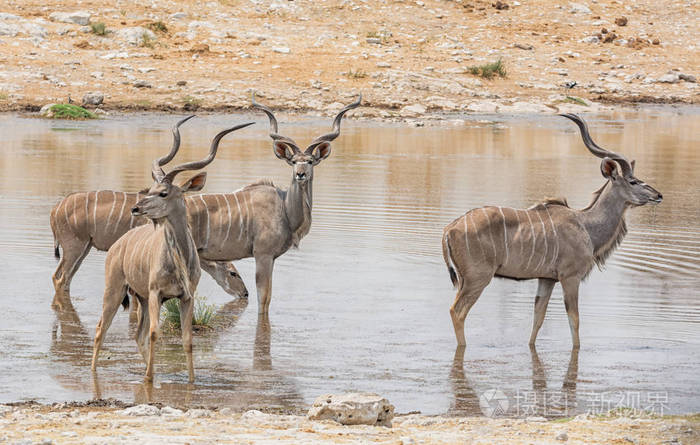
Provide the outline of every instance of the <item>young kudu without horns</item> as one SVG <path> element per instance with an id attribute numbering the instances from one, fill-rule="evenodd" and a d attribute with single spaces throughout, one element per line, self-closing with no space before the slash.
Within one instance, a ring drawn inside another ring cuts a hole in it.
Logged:
<path id="1" fill-rule="evenodd" d="M 343 108 L 334 119 L 332 132 L 318 137 L 303 152 L 291 138 L 278 135 L 278 122 L 270 109 L 257 103 L 253 97 L 253 106 L 265 112 L 269 119 L 275 155 L 292 166 L 292 181 L 287 191 L 276 187 L 269 181 L 260 181 L 249 185 L 233 193 L 225 194 L 204 194 L 188 198 L 188 213 L 193 236 L 201 258 L 216 261 L 232 261 L 253 256 L 256 264 L 256 280 L 259 314 L 267 314 L 270 303 L 274 260 L 293 246 L 298 246 L 299 242 L 309 231 L 311 223 L 313 168 L 330 155 L 332 141 L 339 137 L 341 120 L 346 112 L 360 105 L 361 95 L 355 102 Z"/>
<path id="2" fill-rule="evenodd" d="M 68 298 L 70 293 L 70 284 L 81 263 L 93 246 L 98 250 L 107 251 L 118 239 L 132 228 L 147 223 L 149 218 L 135 215 L 129 211 L 144 194 L 140 193 L 130 193 L 118 191 L 100 190 L 96 191 L 73 193 L 61 200 L 51 211 L 50 223 L 54 237 L 56 258 L 60 258 L 59 245 L 63 250 L 63 255 L 52 278 L 55 289 L 54 305 L 59 306 L 61 298 Z M 247 297 L 248 292 L 233 263 L 201 260 L 201 267 L 212 276 L 221 287 L 231 295 Z M 172 129 L 173 143 L 169 153 L 156 160 L 158 166 L 162 167 L 173 159 L 180 147 L 180 139 L 179 127 L 194 116 L 189 116 L 179 121 Z"/>
<path id="3" fill-rule="evenodd" d="M 147 364 L 146 381 L 153 381 L 154 360 L 160 310 L 163 301 L 172 298 L 180 298 L 180 318 L 184 349 L 187 357 L 189 381 L 194 382 L 194 372 L 192 356 L 192 322 L 194 293 L 200 277 L 200 263 L 195 244 L 188 227 L 184 192 L 201 190 L 205 182 L 206 173 L 200 173 L 179 186 L 173 184 L 176 175 L 185 171 L 202 169 L 214 160 L 221 137 L 231 132 L 252 124 L 247 123 L 223 131 L 214 138 L 208 156 L 202 160 L 179 165 L 166 174 L 162 169 L 160 160 L 155 160 L 152 165 L 153 185 L 131 210 L 132 215 L 146 217 L 153 223 L 137 227 L 129 231 L 112 245 L 107 254 L 105 268 L 105 287 L 102 316 L 97 324 L 91 369 L 96 370 L 99 351 L 110 324 L 125 296 L 128 287 L 134 291 L 138 306 L 137 345 Z"/>
<path id="4" fill-rule="evenodd" d="M 448 225 L 443 232 L 443 255 L 453 283 L 458 290 L 450 312 L 458 344 L 465 345 L 464 321 L 469 311 L 494 276 L 519 280 L 538 278 L 539 282 L 534 307 L 534 320 L 529 344 L 533 346 L 543 321 L 553 287 L 557 281 L 561 282 L 574 348 L 579 348 L 578 290 L 581 281 L 586 278 L 595 265 L 601 266 L 622 240 L 627 231 L 624 216 L 629 207 L 661 202 L 662 194 L 634 176 L 634 161 L 630 162 L 622 155 L 603 149 L 593 142 L 584 120 L 573 114 L 562 114 L 578 125 L 585 145 L 591 153 L 602 159 L 601 171 L 607 182 L 595 193 L 592 202 L 582 210 L 570 209 L 564 199 L 551 199 L 524 210 L 501 207 L 486 207 L 471 210 Z"/>

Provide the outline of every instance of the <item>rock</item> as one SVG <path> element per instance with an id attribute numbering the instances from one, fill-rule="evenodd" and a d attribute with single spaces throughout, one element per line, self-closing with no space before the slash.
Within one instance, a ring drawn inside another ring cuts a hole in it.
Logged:
<path id="1" fill-rule="evenodd" d="M 675 73 L 669 73 L 664 75 L 663 75 L 656 80 L 657 83 L 672 83 L 672 84 L 680 82 L 680 78 L 679 74 Z"/>
<path id="2" fill-rule="evenodd" d="M 499 112 L 504 113 L 523 114 L 540 113 L 551 112 L 552 110 L 548 107 L 544 105 L 539 103 L 535 103 L 519 101 L 512 104 L 508 106 L 502 106 L 499 108 Z"/>
<path id="3" fill-rule="evenodd" d="M 222 408 L 224 409 L 219 410 L 219 414 L 226 416 L 232 415 L 234 411 L 230 408 L 228 407 Z"/>
<path id="4" fill-rule="evenodd" d="M 148 82 L 144 80 L 138 80 L 133 83 L 133 85 L 134 87 L 139 88 L 152 88 L 152 85 Z"/>
<path id="5" fill-rule="evenodd" d="M 271 421 L 274 416 L 269 415 L 262 412 L 258 410 L 250 410 L 245 412 L 242 416 L 242 418 L 249 422 L 256 423 L 266 423 Z"/>
<path id="6" fill-rule="evenodd" d="M 391 64 L 387 62 L 378 62 L 376 65 L 377 67 L 382 68 L 390 68 L 391 66 Z"/>
<path id="7" fill-rule="evenodd" d="M 696 83 L 697 81 L 695 76 L 687 74 L 679 73 L 678 75 L 680 80 L 682 80 L 691 83 Z"/>
<path id="8" fill-rule="evenodd" d="M 426 111 L 426 107 L 420 104 L 414 104 L 406 106 L 401 109 L 400 114 L 403 117 L 414 117 L 423 115 Z"/>
<path id="9" fill-rule="evenodd" d="M 99 92 L 89 92 L 84 95 L 82 99 L 82 106 L 90 105 L 94 106 L 98 106 L 102 104 L 104 99 L 104 95 Z"/>
<path id="10" fill-rule="evenodd" d="M 0 13 L 0 20 L 19 20 L 21 17 L 18 16 L 13 14 L 7 13 Z"/>
<path id="11" fill-rule="evenodd" d="M 628 22 L 628 19 L 624 16 L 615 19 L 615 24 L 621 27 L 626 26 Z"/>
<path id="12" fill-rule="evenodd" d="M 524 50 L 532 50 L 534 49 L 533 45 L 529 44 L 520 43 L 516 43 L 513 45 L 516 49 L 517 48 Z"/>
<path id="13" fill-rule="evenodd" d="M 369 37 L 371 38 L 366 38 L 366 42 L 372 44 L 381 44 L 382 42 L 383 41 L 379 38 Z"/>
<path id="14" fill-rule="evenodd" d="M 599 37 L 595 35 L 591 36 L 588 36 L 581 40 L 584 43 L 599 43 L 600 41 Z"/>
<path id="15" fill-rule="evenodd" d="M 138 405 L 116 412 L 119 414 L 129 416 L 156 416 L 160 415 L 160 411 L 157 407 L 150 405 L 142 404 Z"/>
<path id="16" fill-rule="evenodd" d="M 200 54 L 209 52 L 211 50 L 210 49 L 209 45 L 202 43 L 195 45 L 191 47 L 190 52 L 196 53 L 200 53 Z"/>
<path id="17" fill-rule="evenodd" d="M 492 4 L 493 7 L 498 10 L 505 10 L 509 9 L 509 5 L 506 3 L 499 0 L 496 1 L 496 2 Z"/>
<path id="18" fill-rule="evenodd" d="M 53 112 L 49 109 L 55 105 L 57 104 L 53 103 L 50 103 L 41 107 L 39 114 L 44 117 L 49 117 L 49 118 L 53 116 Z"/>
<path id="19" fill-rule="evenodd" d="M 184 412 L 181 410 L 167 406 L 166 406 L 162 408 L 161 408 L 160 412 L 162 416 L 179 417 L 183 416 Z"/>
<path id="20" fill-rule="evenodd" d="M 6 23 L 0 23 L 0 36 L 4 36 L 15 37 L 19 33 L 21 29 L 18 25 Z"/>
<path id="21" fill-rule="evenodd" d="M 191 409 L 187 411 L 186 415 L 187 417 L 196 418 L 207 418 L 212 416 L 212 412 L 211 410 L 203 409 Z"/>
<path id="22" fill-rule="evenodd" d="M 128 28 L 123 28 L 117 31 L 117 37 L 129 44 L 136 46 L 137 45 L 141 45 L 148 41 L 156 40 L 156 35 L 151 31 L 145 28 L 141 27 L 126 27 Z"/>
<path id="23" fill-rule="evenodd" d="M 592 13 L 589 7 L 583 4 L 577 3 L 570 3 L 569 6 L 569 11 L 573 14 L 590 14 Z"/>
<path id="24" fill-rule="evenodd" d="M 274 52 L 284 54 L 288 54 L 290 53 L 290 49 L 287 47 L 274 47 L 273 50 Z"/>
<path id="25" fill-rule="evenodd" d="M 91 16 L 89 12 L 83 11 L 76 11 L 68 13 L 64 12 L 55 12 L 49 15 L 49 19 L 56 22 L 71 23 L 85 26 L 89 24 Z"/>
<path id="26" fill-rule="evenodd" d="M 374 393 L 346 393 L 335 395 L 324 395 L 317 398 L 314 402 L 307 415 L 308 420 L 321 420 L 330 419 L 345 425 L 374 425 L 390 427 L 394 414 L 394 406 L 390 404 L 388 400 Z"/>
<path id="27" fill-rule="evenodd" d="M 483 102 L 476 102 L 470 103 L 467 107 L 467 111 L 478 113 L 496 113 L 498 109 L 499 105 L 494 102 L 487 101 Z"/>
<path id="28" fill-rule="evenodd" d="M 181 81 L 177 81 L 176 85 L 179 86 L 185 86 L 187 85 L 187 81 L 183 80 L 179 80 Z"/>
<path id="29" fill-rule="evenodd" d="M 551 72 L 562 76 L 568 76 L 568 70 L 563 68 L 555 68 L 551 70 Z"/>
<path id="30" fill-rule="evenodd" d="M 184 19 L 188 17 L 187 13 L 183 12 L 177 12 L 170 15 L 170 18 L 174 20 L 180 20 Z"/>
<path id="31" fill-rule="evenodd" d="M 568 435 L 566 431 L 560 433 L 556 436 L 556 440 L 561 441 L 567 441 L 568 439 Z"/>

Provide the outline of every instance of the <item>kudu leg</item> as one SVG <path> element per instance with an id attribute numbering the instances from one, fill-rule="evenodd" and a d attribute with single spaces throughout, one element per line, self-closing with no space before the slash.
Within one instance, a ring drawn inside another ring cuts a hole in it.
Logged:
<path id="1" fill-rule="evenodd" d="M 158 323 L 161 303 L 159 294 L 155 292 L 150 292 L 148 300 L 148 308 L 150 321 L 149 328 L 149 340 L 147 365 L 145 379 L 148 382 L 153 382 L 155 351 L 155 346 L 158 335 Z"/>
<path id="2" fill-rule="evenodd" d="M 574 349 L 578 349 L 580 346 L 579 333 L 579 321 L 578 300 L 578 296 L 580 280 L 573 280 L 562 281 L 562 285 L 564 293 L 564 301 L 569 321 L 572 339 L 572 345 Z"/>
<path id="3" fill-rule="evenodd" d="M 136 307 L 138 324 L 136 334 L 136 342 L 140 353 L 147 364 L 148 361 L 148 348 L 147 350 L 148 343 L 150 324 L 149 310 L 146 301 L 139 297 L 134 299 L 137 301 Z"/>
<path id="4" fill-rule="evenodd" d="M 189 383 L 194 383 L 194 378 L 193 354 L 192 345 L 192 325 L 194 302 L 193 298 L 183 298 L 180 301 L 179 307 L 183 346 L 187 361 Z M 194 288 L 192 293 L 194 295 Z"/>
<path id="5" fill-rule="evenodd" d="M 463 287 L 460 288 L 450 309 L 450 313 L 452 320 L 454 330 L 457 340 L 459 346 L 465 346 L 466 344 L 464 329 L 464 322 L 469 311 L 476 302 L 484 289 L 488 283 L 477 286 L 467 284 Z"/>
<path id="6" fill-rule="evenodd" d="M 255 257 L 256 265 L 256 282 L 258 302 L 258 314 L 266 314 L 268 313 L 271 297 L 272 283 L 271 285 L 274 262 L 272 256 Z"/>
<path id="7" fill-rule="evenodd" d="M 92 362 L 92 370 L 95 372 L 99 353 L 102 346 L 104 338 L 109 327 L 120 306 L 123 296 L 126 291 L 126 286 L 123 282 L 118 284 L 108 285 L 106 289 L 103 300 L 103 310 L 102 315 L 97 325 L 94 343 Z"/>
<path id="8" fill-rule="evenodd" d="M 73 277 L 82 262 L 89 252 L 92 245 L 91 240 L 76 240 L 62 244 L 63 254 L 52 277 L 55 290 L 55 295 L 52 305 L 55 307 L 60 307 L 60 297 L 70 297 L 70 285 Z"/>
<path id="9" fill-rule="evenodd" d="M 534 311 L 533 326 L 529 343 L 530 347 L 534 347 L 537 336 L 543 322 L 554 285 L 555 285 L 556 281 L 551 279 L 541 278 L 538 281 L 538 286 L 537 293 L 535 298 Z"/>

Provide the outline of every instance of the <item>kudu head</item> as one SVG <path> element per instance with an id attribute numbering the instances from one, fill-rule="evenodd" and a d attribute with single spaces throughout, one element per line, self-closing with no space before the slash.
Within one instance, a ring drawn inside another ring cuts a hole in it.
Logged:
<path id="1" fill-rule="evenodd" d="M 179 147 L 179 133 L 176 128 L 191 117 L 188 117 L 177 124 L 173 131 L 175 138 L 174 147 L 169 154 L 153 161 L 152 168 L 153 185 L 131 210 L 132 214 L 136 216 L 142 215 L 153 220 L 167 217 L 173 210 L 178 209 L 185 212 L 184 192 L 197 191 L 202 189 L 206 180 L 206 172 L 199 173 L 183 183 L 176 185 L 172 182 L 180 172 L 203 169 L 214 160 L 220 141 L 226 134 L 253 124 L 252 122 L 232 127 L 217 134 L 213 140 L 207 157 L 199 161 L 195 161 L 178 165 L 166 174 L 161 166 L 173 158 Z"/>
<path id="2" fill-rule="evenodd" d="M 592 154 L 602 159 L 601 164 L 601 172 L 604 177 L 608 179 L 615 193 L 625 200 L 628 205 L 635 206 L 639 206 L 651 203 L 659 204 L 662 200 L 662 195 L 655 189 L 641 180 L 634 176 L 635 161 L 628 161 L 626 157 L 611 151 L 602 148 L 595 143 L 590 136 L 586 122 L 580 116 L 573 114 L 559 114 L 575 122 L 580 130 L 584 144 Z"/>
<path id="3" fill-rule="evenodd" d="M 252 105 L 266 113 L 269 119 L 271 128 L 270 135 L 273 141 L 273 149 L 275 154 L 278 158 L 283 160 L 293 167 L 293 180 L 298 183 L 303 184 L 313 179 L 313 167 L 329 156 L 331 151 L 331 142 L 339 136 L 341 120 L 346 112 L 359 106 L 361 102 L 361 95 L 359 95 L 356 101 L 344 107 L 336 116 L 333 122 L 333 132 L 317 137 L 303 152 L 292 139 L 278 134 L 278 123 L 272 111 L 267 107 L 256 102 L 255 97 L 255 92 L 252 93 Z"/>
<path id="4" fill-rule="evenodd" d="M 249 294 L 247 289 L 238 271 L 232 262 L 218 262 L 200 258 L 200 264 L 203 269 L 207 271 L 217 283 L 230 295 L 243 298 L 247 298 Z"/>

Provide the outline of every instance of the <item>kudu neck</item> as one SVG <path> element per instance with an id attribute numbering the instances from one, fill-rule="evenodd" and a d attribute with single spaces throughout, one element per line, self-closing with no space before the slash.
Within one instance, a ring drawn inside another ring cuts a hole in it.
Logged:
<path id="1" fill-rule="evenodd" d="M 286 193 L 285 202 L 285 207 L 291 231 L 296 236 L 297 240 L 304 236 L 308 232 L 311 222 L 311 213 L 313 201 L 312 196 L 312 185 L 313 177 L 304 183 L 300 183 L 293 178 L 290 186 Z"/>
<path id="2" fill-rule="evenodd" d="M 156 228 L 156 229 L 161 228 L 167 231 L 171 231 L 175 238 L 178 245 L 186 252 L 189 246 L 188 237 L 187 215 L 185 206 L 184 199 L 180 205 L 176 205 L 167 216 L 155 219 L 152 220 Z"/>
<path id="3" fill-rule="evenodd" d="M 629 206 L 626 201 L 618 192 L 614 184 L 609 180 L 592 204 L 587 208 L 582 211 L 582 222 L 591 239 L 595 252 L 616 240 L 621 230 L 624 231 L 624 219 L 626 210 Z"/>

